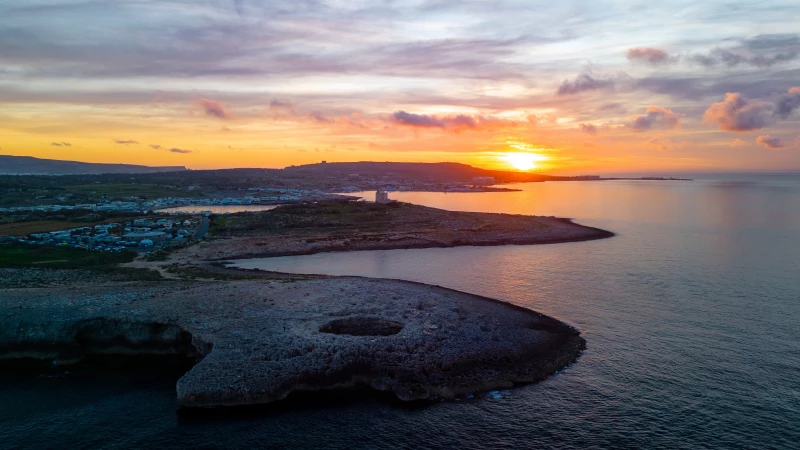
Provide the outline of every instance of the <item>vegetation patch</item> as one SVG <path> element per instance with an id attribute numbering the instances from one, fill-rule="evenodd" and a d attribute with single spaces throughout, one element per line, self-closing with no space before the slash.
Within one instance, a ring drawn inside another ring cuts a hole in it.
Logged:
<path id="1" fill-rule="evenodd" d="M 95 222 L 82 223 L 54 220 L 43 220 L 39 221 L 29 221 L 0 224 L 0 235 L 11 236 L 26 236 L 30 234 L 41 233 L 63 230 L 84 226 L 92 226 L 103 223 L 103 221 Z"/>
<path id="2" fill-rule="evenodd" d="M 230 273 L 219 271 L 210 270 L 204 267 L 193 265 L 173 264 L 167 267 L 167 272 L 178 276 L 184 279 L 202 279 L 225 280 L 242 280 L 263 279 L 268 277 L 253 275 Z"/>
<path id="3" fill-rule="evenodd" d="M 103 252 L 56 246 L 15 243 L 0 244 L 0 267 L 14 268 L 25 267 L 71 269 L 81 269 L 103 267 L 110 267 L 118 264 L 130 262 L 136 257 L 136 253 L 127 251 L 119 252 Z"/>

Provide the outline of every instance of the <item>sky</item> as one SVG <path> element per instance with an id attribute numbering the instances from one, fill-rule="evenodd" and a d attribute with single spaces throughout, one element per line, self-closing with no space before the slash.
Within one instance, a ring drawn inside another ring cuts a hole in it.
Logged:
<path id="1" fill-rule="evenodd" d="M 589 0 L 585 1 L 404 1 L 114 0 L 7 0 L 0 3 L 0 154 L 93 162 L 186 166 L 195 169 L 242 167 L 281 167 L 325 161 L 455 161 L 486 168 L 531 170 L 556 174 L 576 174 L 800 171 L 800 9 L 795 1 L 672 0 L 668 2 Z"/>

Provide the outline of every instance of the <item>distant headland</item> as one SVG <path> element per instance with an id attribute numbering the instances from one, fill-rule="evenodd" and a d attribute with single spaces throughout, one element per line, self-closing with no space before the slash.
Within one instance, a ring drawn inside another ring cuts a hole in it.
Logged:
<path id="1" fill-rule="evenodd" d="M 91 163 L 72 161 L 43 159 L 25 156 L 18 156 L 0 155 L 0 175 L 65 175 L 114 173 L 119 174 L 142 173 L 175 172 L 189 170 L 184 166 L 169 166 L 155 167 L 139 165 Z"/>

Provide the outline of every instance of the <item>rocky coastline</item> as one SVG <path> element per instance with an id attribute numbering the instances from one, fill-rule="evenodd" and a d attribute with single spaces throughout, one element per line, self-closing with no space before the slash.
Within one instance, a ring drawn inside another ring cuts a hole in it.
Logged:
<path id="1" fill-rule="evenodd" d="M 532 311 L 495 300 L 438 287 L 403 281 L 365 279 L 353 277 L 327 277 L 301 280 L 258 280 L 218 282 L 133 283 L 77 286 L 73 288 L 5 289 L 0 304 L 0 367 L 26 360 L 67 367 L 88 356 L 153 355 L 177 355 L 198 362 L 176 383 L 178 405 L 185 407 L 237 406 L 268 403 L 285 398 L 293 392 L 357 388 L 368 388 L 390 392 L 402 400 L 451 399 L 468 394 L 539 381 L 574 361 L 586 344 L 577 330 L 557 320 Z"/>
<path id="2" fill-rule="evenodd" d="M 578 330 L 551 317 L 500 301 L 431 285 L 395 280 L 281 274 L 225 268 L 225 261 L 237 258 L 293 255 L 338 251 L 573 242 L 612 237 L 613 233 L 552 217 L 454 212 L 406 204 L 379 205 L 349 202 L 286 206 L 262 213 L 237 214 L 213 218 L 209 240 L 153 258 L 143 258 L 108 271 L 54 270 L 35 266 L 0 270 L 0 370 L 22 363 L 66 368 L 90 359 L 128 357 L 175 357 L 195 364 L 176 382 L 177 403 L 183 407 L 240 406 L 275 402 L 297 392 L 362 388 L 388 392 L 401 400 L 453 399 L 470 394 L 540 381 L 574 361 L 586 345 Z"/>
<path id="3" fill-rule="evenodd" d="M 614 237 L 613 232 L 578 224 L 567 218 L 490 213 L 456 212 L 404 203 L 385 205 L 351 203 L 335 205 L 331 203 L 280 208 L 262 213 L 224 216 L 212 218 L 211 238 L 200 245 L 175 252 L 171 255 L 170 260 L 179 263 L 195 263 L 199 261 L 219 261 L 265 257 L 304 255 L 325 252 L 434 248 L 466 246 L 532 245 L 587 241 Z"/>

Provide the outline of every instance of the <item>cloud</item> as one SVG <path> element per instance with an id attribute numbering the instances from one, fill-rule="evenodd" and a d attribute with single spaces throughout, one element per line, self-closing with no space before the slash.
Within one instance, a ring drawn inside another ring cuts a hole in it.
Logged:
<path id="1" fill-rule="evenodd" d="M 749 66 L 759 68 L 766 68 L 800 59 L 800 35 L 788 34 L 770 34 L 765 35 L 759 35 L 752 38 L 735 40 L 736 44 L 732 46 L 714 48 L 706 53 L 699 53 L 687 55 L 686 60 L 708 67 L 723 66 L 730 68 L 735 68 L 739 66 Z"/>
<path id="2" fill-rule="evenodd" d="M 425 128 L 436 127 L 442 128 L 446 125 L 441 121 L 432 116 L 409 113 L 402 111 L 397 111 L 392 114 L 392 120 L 397 123 L 402 125 Z"/>
<path id="3" fill-rule="evenodd" d="M 580 123 L 579 127 L 581 131 L 590 135 L 596 135 L 598 131 L 598 127 L 596 125 L 592 124 L 588 124 Z"/>
<path id="4" fill-rule="evenodd" d="M 233 118 L 233 113 L 229 110 L 225 108 L 222 104 L 214 100 L 203 98 L 201 98 L 197 100 L 196 99 L 195 104 L 201 108 L 207 116 L 211 116 L 220 119 L 227 120 Z"/>
<path id="5" fill-rule="evenodd" d="M 522 119 L 516 119 L 504 118 L 488 115 L 470 115 L 462 114 L 442 116 L 409 113 L 404 111 L 397 111 L 390 116 L 390 122 L 400 125 L 421 128 L 438 128 L 456 132 L 467 130 L 482 131 L 487 131 L 526 126 L 532 126 L 537 124 L 541 119 L 535 115 L 529 114 Z M 549 117 L 542 117 L 542 120 L 549 120 Z"/>
<path id="6" fill-rule="evenodd" d="M 71 147 L 72 145 L 72 144 L 68 142 L 51 142 L 51 144 L 49 145 L 53 146 L 62 147 L 60 146 Z"/>
<path id="7" fill-rule="evenodd" d="M 574 80 L 564 80 L 558 89 L 557 94 L 561 96 L 566 95 L 573 95 L 588 91 L 612 89 L 615 85 L 615 80 L 612 78 L 604 78 L 596 77 L 588 73 L 579 74 Z"/>
<path id="8" fill-rule="evenodd" d="M 160 145 L 154 144 L 149 144 L 148 147 L 150 147 L 152 149 L 159 150 L 164 148 Z"/>
<path id="9" fill-rule="evenodd" d="M 756 143 L 760 144 L 769 149 L 777 149 L 786 147 L 788 145 L 784 141 L 779 138 L 768 135 L 762 135 L 757 138 Z"/>
<path id="10" fill-rule="evenodd" d="M 662 49 L 643 47 L 637 47 L 626 50 L 626 59 L 633 61 L 643 61 L 655 65 L 664 64 L 670 62 L 670 57 L 668 53 Z"/>
<path id="11" fill-rule="evenodd" d="M 315 121 L 321 123 L 331 123 L 334 121 L 333 120 L 329 118 L 322 113 L 317 111 L 316 111 L 309 113 L 309 117 Z"/>
<path id="12" fill-rule="evenodd" d="M 787 93 L 781 95 L 775 105 L 775 115 L 776 115 L 783 119 L 787 119 L 796 109 L 800 108 L 800 86 L 796 87 L 792 87 Z"/>
<path id="13" fill-rule="evenodd" d="M 270 109 L 291 109 L 293 108 L 293 104 L 291 102 L 283 100 L 275 99 L 273 99 L 270 103 L 269 105 Z"/>
<path id="14" fill-rule="evenodd" d="M 175 153 L 186 154 L 194 152 L 192 150 L 177 148 L 172 148 L 168 150 L 170 151 L 169 152 Z"/>
<path id="15" fill-rule="evenodd" d="M 781 53 L 754 55 L 722 48 L 716 48 L 705 54 L 693 54 L 688 57 L 689 60 L 707 67 L 713 67 L 723 65 L 729 68 L 733 68 L 745 65 L 760 68 L 768 68 L 778 64 L 790 62 L 799 58 L 800 54 L 796 51 Z"/>
<path id="16" fill-rule="evenodd" d="M 632 116 L 626 120 L 624 126 L 632 129 L 636 131 L 645 131 L 655 127 L 660 128 L 676 128 L 680 126 L 680 115 L 669 109 L 651 105 L 646 108 L 645 114 Z"/>
<path id="17" fill-rule="evenodd" d="M 663 151 L 671 151 L 676 149 L 683 148 L 688 146 L 695 145 L 695 142 L 688 139 L 677 137 L 656 137 L 649 140 L 648 143 L 653 146 Z"/>
<path id="18" fill-rule="evenodd" d="M 750 144 L 748 142 L 738 138 L 736 138 L 728 144 L 731 147 L 737 147 L 746 146 Z"/>
<path id="19" fill-rule="evenodd" d="M 125 145 L 139 144 L 139 142 L 134 140 L 116 140 L 114 141 L 116 144 Z"/>
<path id="20" fill-rule="evenodd" d="M 743 132 L 755 130 L 765 127 L 768 122 L 768 115 L 772 108 L 771 105 L 758 102 L 751 102 L 747 100 L 739 93 L 730 93 L 729 91 L 723 101 L 711 105 L 705 112 L 703 118 L 707 123 L 716 124 L 723 131 Z"/>
<path id="21" fill-rule="evenodd" d="M 452 117 L 446 118 L 444 119 L 446 123 L 450 126 L 457 128 L 467 128 L 472 129 L 477 127 L 477 123 L 475 119 L 467 115 L 460 114 Z"/>

